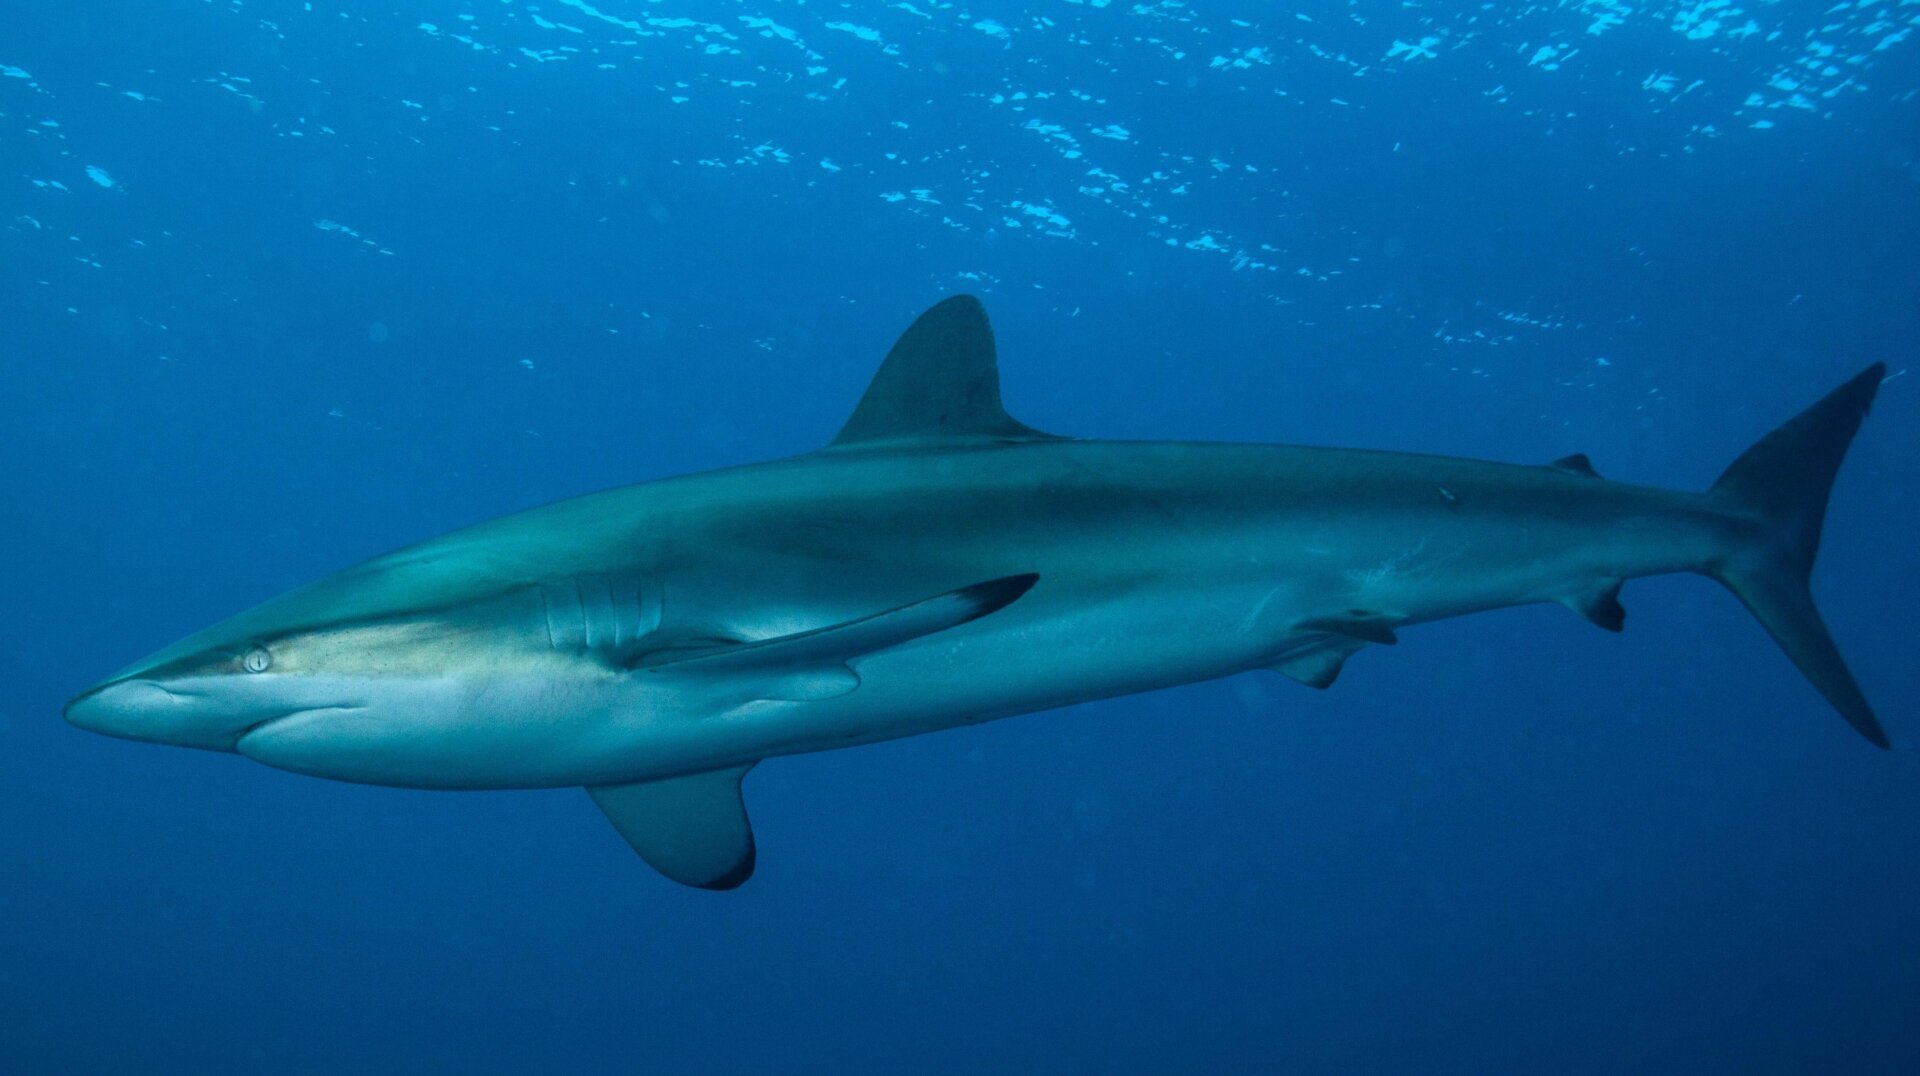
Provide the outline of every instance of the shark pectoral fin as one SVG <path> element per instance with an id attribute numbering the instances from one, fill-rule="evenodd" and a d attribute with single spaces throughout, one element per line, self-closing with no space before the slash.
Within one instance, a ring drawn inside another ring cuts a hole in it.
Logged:
<path id="1" fill-rule="evenodd" d="M 1382 614 L 1356 610 L 1345 616 L 1321 617 L 1299 623 L 1294 627 L 1295 633 L 1326 633 L 1362 642 L 1393 646 L 1398 640 L 1392 628 L 1392 619 Z"/>
<path id="2" fill-rule="evenodd" d="M 1621 632 L 1624 627 L 1626 611 L 1618 599 L 1623 580 L 1609 578 L 1585 590 L 1568 595 L 1560 599 L 1562 603 L 1598 627 L 1613 632 Z"/>
<path id="3" fill-rule="evenodd" d="M 1547 466 L 1552 469 L 1567 473 L 1586 477 L 1599 478 L 1600 476 L 1585 453 L 1575 453 L 1552 461 Z"/>
<path id="4" fill-rule="evenodd" d="M 765 683 L 758 697 L 806 699 L 834 697 L 859 687 L 859 677 L 846 663 L 861 656 L 961 625 L 1000 610 L 1025 594 L 1040 578 L 1029 572 L 983 582 L 855 620 L 785 636 L 737 645 L 647 667 L 649 672 L 734 677 Z"/>
<path id="5" fill-rule="evenodd" d="M 1324 689 L 1331 686 L 1339 675 L 1347 659 L 1367 645 L 1365 641 L 1343 636 L 1334 636 L 1327 642 L 1287 656 L 1270 663 L 1267 667 L 1311 688 Z"/>
<path id="6" fill-rule="evenodd" d="M 730 890 L 745 882 L 754 871 L 756 852 L 750 823 L 741 794 L 741 781 L 751 765 L 655 781 L 586 788 L 618 832 L 647 863 L 674 882 L 711 890 Z"/>
<path id="7" fill-rule="evenodd" d="M 973 296 L 955 295 L 924 312 L 894 344 L 855 410 L 828 448 L 838 449 L 880 442 L 923 441 L 1028 441 L 1057 439 L 1014 420 L 1002 407 L 994 339 L 982 304 Z"/>

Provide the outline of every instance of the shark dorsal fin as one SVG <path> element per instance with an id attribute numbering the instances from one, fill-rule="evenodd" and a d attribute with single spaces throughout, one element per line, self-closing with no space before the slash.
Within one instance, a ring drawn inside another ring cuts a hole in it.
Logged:
<path id="1" fill-rule="evenodd" d="M 922 314 L 894 344 L 851 417 L 828 447 L 843 448 L 882 442 L 945 442 L 1047 440 L 1052 438 L 1009 417 L 1002 405 L 994 339 L 982 304 L 971 295 L 959 295 L 946 299 Z"/>

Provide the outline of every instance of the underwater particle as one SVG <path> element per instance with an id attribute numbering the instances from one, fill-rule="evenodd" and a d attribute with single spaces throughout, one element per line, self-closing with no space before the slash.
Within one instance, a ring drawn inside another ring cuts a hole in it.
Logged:
<path id="1" fill-rule="evenodd" d="M 1417 44 L 1395 39 L 1386 54 L 1386 58 L 1391 59 L 1404 56 L 1409 60 L 1437 58 L 1437 53 L 1432 47 L 1440 43 L 1441 39 L 1435 36 L 1424 36 Z"/>
<path id="2" fill-rule="evenodd" d="M 871 28 L 848 22 L 832 22 L 825 24 L 827 29 L 849 33 L 863 41 L 879 44 L 883 43 L 880 33 Z"/>

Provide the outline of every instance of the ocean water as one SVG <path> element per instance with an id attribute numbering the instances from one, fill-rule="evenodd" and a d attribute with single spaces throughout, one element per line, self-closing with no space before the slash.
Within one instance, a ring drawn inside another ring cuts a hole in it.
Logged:
<path id="1" fill-rule="evenodd" d="M 0 5 L 0 430 L 7 588 L 0 664 L 0 1070 L 10 1073 L 659 1072 L 1452 1072 L 1920 1072 L 1920 679 L 1910 653 L 1920 579 L 1913 323 L 1920 306 L 1920 6 L 1895 0 L 1357 4 L 476 0 L 400 5 L 169 0 Z M 1610 637 L 1556 607 L 1521 608 L 1409 629 L 1322 694 L 1262 673 L 758 767 L 745 784 L 761 850 L 756 878 L 726 895 L 682 889 L 644 867 L 580 792 L 428 793 L 325 783 L 220 755 L 104 739 L 61 722 L 61 703 L 116 667 L 232 612 L 364 557 L 471 522 L 598 488 L 806 451 L 833 436 L 894 336 L 924 307 L 959 291 L 981 295 L 995 321 L 1010 410 L 1038 428 L 1090 437 L 1325 443 L 1535 462 L 1585 451 L 1608 478 L 1701 489 L 1754 438 L 1875 359 L 1891 374 L 1839 480 L 1815 585 L 1828 620 L 1897 745 L 1879 753 L 1832 715 L 1729 594 L 1695 576 L 1630 583 L 1628 632 Z"/>

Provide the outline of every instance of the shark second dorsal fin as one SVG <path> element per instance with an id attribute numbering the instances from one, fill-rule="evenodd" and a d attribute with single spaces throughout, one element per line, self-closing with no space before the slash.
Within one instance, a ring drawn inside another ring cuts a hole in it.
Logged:
<path id="1" fill-rule="evenodd" d="M 944 300 L 921 315 L 894 344 L 855 410 L 828 448 L 858 447 L 881 442 L 932 442 L 1051 440 L 1055 438 L 1014 420 L 1002 407 L 994 339 L 982 304 L 971 295 L 960 295 Z"/>

